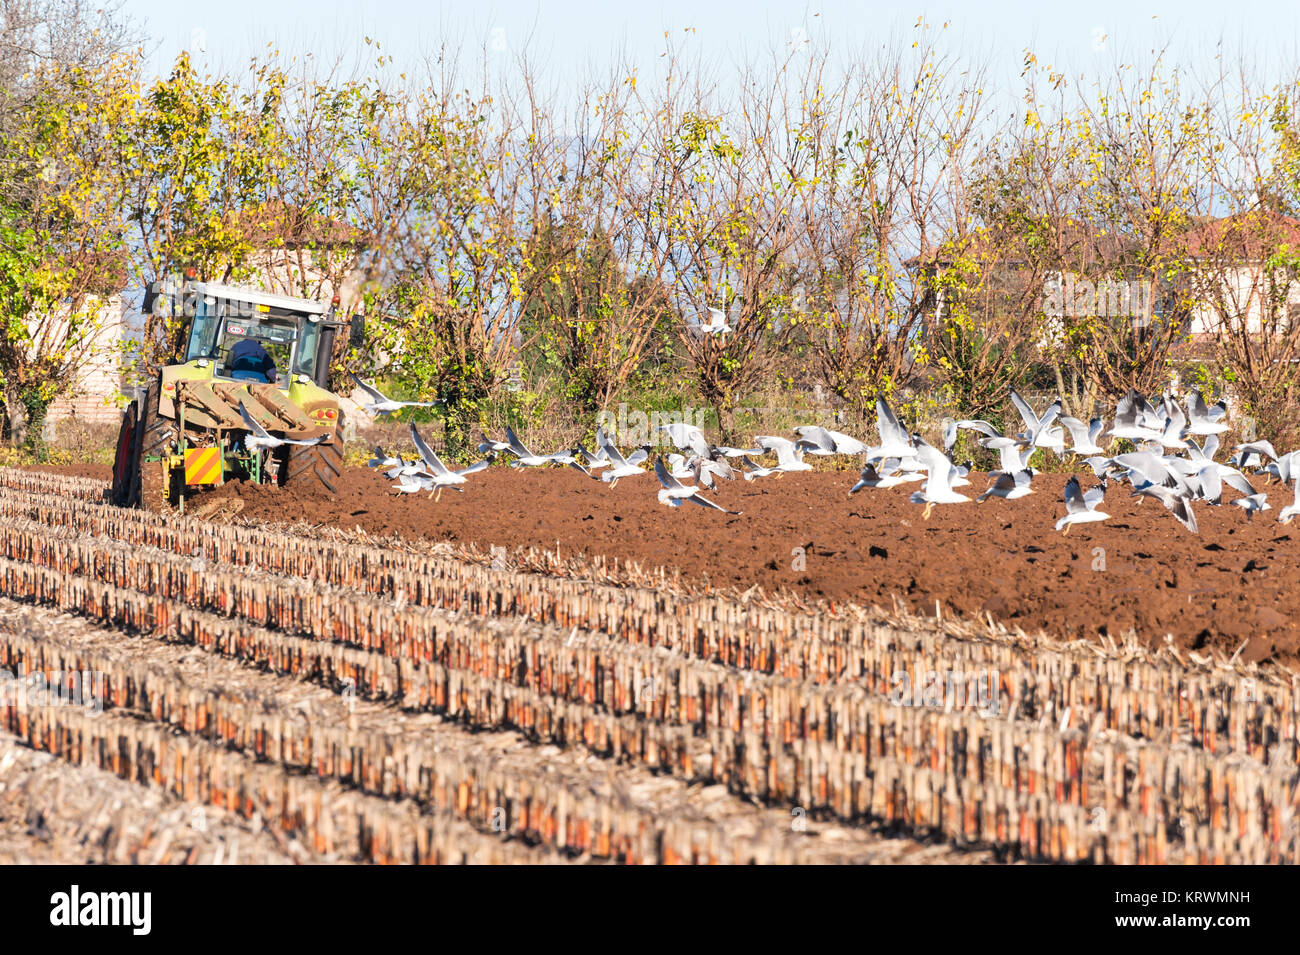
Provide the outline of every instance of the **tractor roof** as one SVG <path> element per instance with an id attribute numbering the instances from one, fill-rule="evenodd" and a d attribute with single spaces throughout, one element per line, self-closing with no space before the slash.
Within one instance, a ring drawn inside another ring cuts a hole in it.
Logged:
<path id="1" fill-rule="evenodd" d="M 331 309 L 328 304 L 313 300 L 282 295 L 245 287 L 206 282 L 193 284 L 193 289 L 198 294 L 227 301 L 268 306 L 287 310 L 312 314 L 323 315 Z"/>

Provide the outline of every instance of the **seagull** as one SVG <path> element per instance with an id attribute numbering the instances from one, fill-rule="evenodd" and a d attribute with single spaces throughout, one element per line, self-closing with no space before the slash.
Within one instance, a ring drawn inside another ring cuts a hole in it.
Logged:
<path id="1" fill-rule="evenodd" d="M 709 456 L 709 446 L 702 430 L 697 426 L 681 422 L 674 422 L 669 424 L 659 426 L 658 430 L 666 433 L 676 448 L 685 451 L 690 451 L 698 455 Z"/>
<path id="2" fill-rule="evenodd" d="M 275 449 L 285 445 L 290 445 L 307 447 L 319 445 L 328 440 L 330 436 L 326 433 L 310 439 L 290 439 L 273 436 L 253 418 L 241 400 L 239 404 L 240 415 L 250 433 L 243 438 L 244 447 L 248 451 L 253 451 L 257 449 Z"/>
<path id="3" fill-rule="evenodd" d="M 586 451 L 580 443 L 574 450 L 575 455 L 585 466 L 588 471 L 595 470 L 608 466 L 610 462 L 606 453 L 600 448 L 594 453 Z"/>
<path id="4" fill-rule="evenodd" d="M 1254 495 L 1255 490 L 1241 473 L 1233 469 L 1211 463 L 1201 468 L 1194 476 L 1200 485 L 1202 499 L 1215 506 L 1221 504 L 1222 485 L 1226 483 L 1247 497 Z"/>
<path id="5" fill-rule="evenodd" d="M 911 475 L 905 476 L 898 473 L 898 459 L 886 459 L 880 462 L 868 463 L 862 468 L 859 481 L 849 490 L 851 496 L 864 488 L 888 488 L 907 483 L 913 479 Z"/>
<path id="6" fill-rule="evenodd" d="M 548 457 L 553 463 L 568 466 L 589 477 L 593 477 L 580 459 L 580 455 L 585 454 L 579 446 L 575 448 L 556 452 Z"/>
<path id="7" fill-rule="evenodd" d="M 1146 399 L 1133 390 L 1118 401 L 1113 425 L 1107 436 L 1137 442 L 1149 441 L 1159 442 L 1164 433 L 1164 419 L 1159 417 Z"/>
<path id="8" fill-rule="evenodd" d="M 1273 462 L 1264 468 L 1264 472 L 1269 475 L 1269 479 L 1276 478 L 1283 484 L 1290 484 L 1294 476 L 1300 473 L 1300 451 L 1293 451 L 1281 455 Z"/>
<path id="9" fill-rule="evenodd" d="M 1077 477 L 1072 476 L 1065 488 L 1066 515 L 1055 524 L 1055 530 L 1068 534 L 1070 526 L 1077 523 L 1098 522 L 1109 518 L 1108 514 L 1096 509 L 1103 501 L 1106 488 L 1105 482 L 1087 492 L 1082 492 Z"/>
<path id="10" fill-rule="evenodd" d="M 865 443 L 848 435 L 818 426 L 800 426 L 793 429 L 800 437 L 797 447 L 804 452 L 819 455 L 853 455 L 866 453 L 869 449 Z"/>
<path id="11" fill-rule="evenodd" d="M 673 453 L 666 456 L 669 468 L 673 477 L 680 479 L 692 479 L 707 489 L 715 489 L 715 476 L 731 480 L 735 478 L 735 471 L 725 459 L 718 461 L 696 455 L 687 458 L 680 454 Z"/>
<path id="12" fill-rule="evenodd" d="M 484 435 L 482 440 L 477 445 L 479 451 L 484 454 L 493 453 L 511 452 L 512 448 L 508 441 L 501 441 L 488 438 Z"/>
<path id="13" fill-rule="evenodd" d="M 923 518 L 928 520 L 934 504 L 940 504 L 969 502 L 971 498 L 953 491 L 951 484 L 954 474 L 952 462 L 940 451 L 922 440 L 918 444 L 916 455 L 929 470 L 929 476 L 922 488 L 911 495 L 910 500 L 914 503 L 925 503 Z"/>
<path id="14" fill-rule="evenodd" d="M 976 503 L 981 503 L 991 496 L 997 496 L 1009 500 L 1020 498 L 1033 493 L 1031 482 L 1034 473 L 1029 470 L 1021 470 L 1013 473 L 995 472 L 989 476 L 993 478 L 988 488 L 976 498 Z"/>
<path id="15" fill-rule="evenodd" d="M 742 471 L 742 475 L 746 481 L 751 481 L 757 478 L 768 476 L 772 474 L 779 473 L 776 468 L 769 468 L 758 464 L 750 459 L 746 456 L 741 458 L 744 468 Z"/>
<path id="16" fill-rule="evenodd" d="M 551 465 L 557 463 L 553 455 L 537 455 L 526 448 L 511 429 L 506 427 L 507 445 L 505 450 L 516 456 L 516 460 L 509 465 L 513 468 L 526 467 L 539 467 Z"/>
<path id="17" fill-rule="evenodd" d="M 1063 433 L 1058 429 L 1051 429 L 1050 425 L 1057 419 L 1062 409 L 1062 402 L 1059 396 L 1040 418 L 1026 400 L 1011 388 L 1010 397 L 1027 428 L 1024 436 L 1030 446 L 1043 447 L 1061 454 L 1064 448 Z"/>
<path id="18" fill-rule="evenodd" d="M 392 487 L 400 493 L 409 494 L 429 489 L 432 485 L 431 479 L 426 476 L 401 473 L 398 483 Z"/>
<path id="19" fill-rule="evenodd" d="M 463 493 L 463 486 L 466 482 L 465 476 L 486 469 L 490 463 L 490 459 L 484 459 L 462 470 L 452 470 L 446 467 L 424 440 L 416 428 L 415 423 L 410 423 L 410 430 L 417 451 L 428 470 L 428 475 L 420 475 L 421 483 L 432 488 L 435 501 L 439 499 L 443 487 L 452 487 Z"/>
<path id="20" fill-rule="evenodd" d="M 1142 495 L 1156 498 L 1186 527 L 1193 533 L 1199 533 L 1189 499 L 1171 489 L 1158 484 L 1149 483 L 1135 489 L 1132 493 L 1135 496 Z"/>
<path id="21" fill-rule="evenodd" d="M 655 460 L 654 470 L 662 486 L 658 494 L 658 501 L 673 507 L 680 507 L 683 501 L 690 501 L 704 507 L 711 508 L 732 515 L 740 515 L 741 511 L 730 511 L 699 495 L 699 488 L 686 486 L 667 472 L 662 457 Z"/>
<path id="22" fill-rule="evenodd" d="M 725 313 L 720 309 L 709 307 L 710 319 L 708 323 L 700 323 L 699 330 L 706 334 L 724 334 L 732 331 L 731 327 L 727 324 Z"/>
<path id="23" fill-rule="evenodd" d="M 776 436 L 756 436 L 755 440 L 757 445 L 766 451 L 777 453 L 778 463 L 773 470 L 779 473 L 784 473 L 794 471 L 812 471 L 812 466 L 802 460 L 802 453 L 793 442 L 785 438 Z"/>
<path id="24" fill-rule="evenodd" d="M 610 467 L 601 474 L 600 479 L 614 487 L 621 478 L 645 472 L 644 468 L 625 459 L 614 443 L 602 428 L 598 428 L 596 438 L 598 447 L 608 460 Z"/>
<path id="25" fill-rule="evenodd" d="M 999 437 L 980 440 L 981 447 L 999 452 L 1000 462 L 999 470 L 1004 473 L 1015 473 L 1028 468 L 1030 460 L 1037 449 L 1033 447 L 1028 447 L 1021 451 L 1022 443 L 1013 437 Z"/>
<path id="26" fill-rule="evenodd" d="M 1237 467 L 1242 468 L 1257 465 L 1249 460 L 1252 456 L 1262 458 L 1266 457 L 1276 461 L 1279 457 L 1270 441 L 1264 440 L 1258 440 L 1253 442 L 1238 444 L 1233 448 L 1237 455 L 1235 462 Z"/>
<path id="27" fill-rule="evenodd" d="M 1228 425 L 1222 421 L 1227 411 L 1226 402 L 1222 400 L 1212 407 L 1207 407 L 1201 392 L 1197 391 L 1190 394 L 1188 401 L 1189 433 L 1202 436 L 1222 433 L 1228 431 Z"/>
<path id="28" fill-rule="evenodd" d="M 1058 419 L 1061 424 L 1070 431 L 1072 442 L 1072 452 L 1081 457 L 1104 454 L 1103 449 L 1096 443 L 1104 427 L 1104 421 L 1099 417 L 1093 418 L 1090 423 L 1086 425 L 1079 419 L 1069 416 L 1062 415 Z"/>
<path id="29" fill-rule="evenodd" d="M 370 403 L 363 405 L 364 409 L 371 413 L 386 416 L 405 407 L 431 407 L 441 402 L 422 402 L 396 401 L 385 396 L 373 386 L 362 381 L 352 372 L 350 376 L 357 386 L 361 389 L 372 399 Z"/>
<path id="30" fill-rule="evenodd" d="M 1232 501 L 1233 504 L 1241 507 L 1246 511 L 1248 518 L 1253 518 L 1254 513 L 1271 509 L 1271 506 L 1267 503 L 1265 494 L 1261 493 L 1240 497 Z"/>
<path id="31" fill-rule="evenodd" d="M 910 436 L 888 404 L 882 398 L 877 398 L 876 405 L 878 430 L 881 442 L 879 446 L 868 449 L 867 454 L 869 460 L 877 460 L 890 457 L 904 459 L 915 457 L 916 451 Z"/>
<path id="32" fill-rule="evenodd" d="M 373 468 L 386 468 L 399 467 L 404 463 L 401 458 L 389 455 L 384 452 L 381 447 L 377 446 L 373 449 L 373 457 L 367 462 L 367 466 Z"/>

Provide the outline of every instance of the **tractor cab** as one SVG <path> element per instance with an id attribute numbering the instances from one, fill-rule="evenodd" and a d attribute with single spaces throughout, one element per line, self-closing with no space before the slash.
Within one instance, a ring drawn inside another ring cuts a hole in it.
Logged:
<path id="1" fill-rule="evenodd" d="M 233 380 L 255 380 L 279 385 L 286 391 L 292 381 L 310 381 L 324 388 L 328 383 L 328 359 L 339 324 L 333 320 L 328 308 L 320 303 L 213 285 L 195 285 L 193 291 L 192 306 L 194 313 L 183 362 L 204 369 L 211 367 L 213 378 Z"/>

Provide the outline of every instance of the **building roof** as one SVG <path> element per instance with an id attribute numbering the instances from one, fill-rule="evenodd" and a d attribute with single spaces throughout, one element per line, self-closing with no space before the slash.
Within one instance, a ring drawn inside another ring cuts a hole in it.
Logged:
<path id="1" fill-rule="evenodd" d="M 1224 217 L 1207 219 L 1187 234 L 1188 251 L 1193 257 L 1203 259 L 1223 257 L 1247 261 L 1259 261 L 1284 244 L 1300 251 L 1300 219 L 1269 210 L 1256 209 Z"/>

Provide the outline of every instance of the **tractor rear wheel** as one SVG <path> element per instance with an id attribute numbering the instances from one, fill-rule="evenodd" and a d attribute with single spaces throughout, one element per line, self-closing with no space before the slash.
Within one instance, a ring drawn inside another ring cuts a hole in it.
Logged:
<path id="1" fill-rule="evenodd" d="M 313 487 L 323 489 L 330 497 L 337 494 L 343 466 L 342 421 L 328 442 L 311 446 L 285 445 L 279 471 L 279 482 L 282 487 L 306 488 Z"/>
<path id="2" fill-rule="evenodd" d="M 111 500 L 114 505 L 120 507 L 130 507 L 134 503 L 131 499 L 132 484 L 137 464 L 136 460 L 139 442 L 138 415 L 139 401 L 132 401 L 124 412 L 116 448 L 111 493 Z"/>

